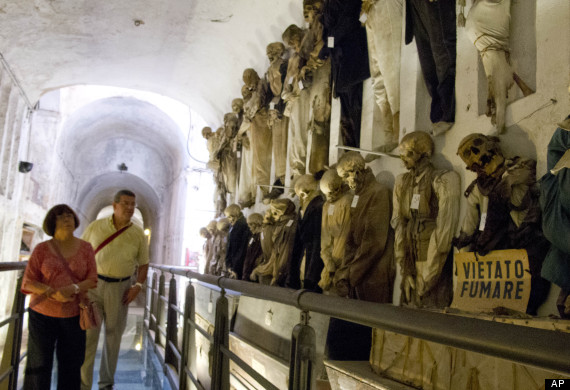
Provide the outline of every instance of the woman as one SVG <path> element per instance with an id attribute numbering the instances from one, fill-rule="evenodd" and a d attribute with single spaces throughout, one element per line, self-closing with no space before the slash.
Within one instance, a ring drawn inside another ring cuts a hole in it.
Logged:
<path id="1" fill-rule="evenodd" d="M 91 244 L 73 236 L 73 232 L 80 225 L 77 216 L 69 206 L 62 204 L 53 207 L 47 214 L 43 223 L 43 231 L 54 239 L 36 245 L 25 270 L 21 292 L 32 295 L 29 307 L 29 332 L 27 362 L 24 380 L 24 389 L 50 389 L 54 349 L 56 350 L 58 365 L 58 389 L 80 389 L 80 369 L 84 359 L 85 349 L 85 331 L 80 328 L 79 319 L 80 310 L 79 306 L 80 298 L 85 295 L 87 290 L 95 287 L 97 282 L 96 264 Z"/>

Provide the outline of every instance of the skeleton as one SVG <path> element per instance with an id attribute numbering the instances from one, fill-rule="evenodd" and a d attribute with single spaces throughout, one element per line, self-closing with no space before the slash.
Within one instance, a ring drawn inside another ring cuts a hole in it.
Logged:
<path id="1" fill-rule="evenodd" d="M 402 276 L 402 288 L 401 302 L 415 306 L 446 307 L 451 303 L 452 283 L 452 264 L 446 262 L 451 247 L 451 243 L 457 227 L 460 201 L 460 178 L 454 171 L 436 171 L 431 163 L 434 146 L 432 139 L 426 132 L 415 131 L 404 136 L 399 146 L 400 155 L 408 172 L 397 177 L 394 189 L 392 226 L 395 230 L 395 257 L 401 268 Z"/>
<path id="2" fill-rule="evenodd" d="M 213 243 L 214 247 L 214 256 L 212 262 L 210 266 L 210 273 L 216 275 L 225 275 L 225 260 L 227 248 L 227 236 L 230 228 L 230 224 L 227 218 L 223 218 L 216 222 L 216 232 Z"/>
<path id="3" fill-rule="evenodd" d="M 510 13 L 511 0 L 474 0 L 467 17 L 465 28 L 468 36 L 479 52 L 487 77 L 488 88 L 487 107 L 486 115 L 489 116 L 498 133 L 503 133 L 505 128 L 505 113 L 508 94 L 508 90 L 513 86 L 513 81 L 517 84 L 525 96 L 534 93 L 514 71 L 510 63 L 509 43 Z"/>
<path id="4" fill-rule="evenodd" d="M 258 281 L 262 284 L 269 285 L 272 278 L 271 272 L 264 276 L 257 273 L 258 270 L 264 270 L 268 267 L 267 264 L 270 261 L 273 250 L 273 234 L 275 230 L 275 221 L 269 207 L 263 217 L 263 224 L 261 228 L 260 237 L 262 251 L 263 255 L 261 263 L 251 272 L 250 280 L 254 281 Z"/>
<path id="5" fill-rule="evenodd" d="M 295 235 L 296 224 L 295 219 L 295 205 L 290 199 L 285 198 L 272 200 L 270 204 L 270 210 L 272 217 L 275 221 L 275 229 L 273 233 L 273 245 L 270 260 L 257 267 L 253 273 L 261 277 L 266 276 L 271 276 L 271 285 L 278 285 L 283 286 L 287 276 L 287 266 L 290 262 L 291 255 L 293 250 Z"/>
<path id="6" fill-rule="evenodd" d="M 266 81 L 260 79 L 256 71 L 251 68 L 247 68 L 243 73 L 243 80 L 246 86 L 252 93 L 250 100 L 244 106 L 245 113 L 251 120 L 251 135 L 250 139 L 253 155 L 253 168 L 255 171 L 255 184 L 262 185 L 261 190 L 265 196 L 268 192 L 268 187 L 262 187 L 270 184 L 270 175 L 272 152 L 272 137 L 271 132 L 268 126 L 268 116 L 267 107 L 271 98 L 271 93 Z"/>
<path id="7" fill-rule="evenodd" d="M 268 82 L 274 97 L 269 105 L 268 125 L 272 133 L 272 138 L 275 167 L 275 177 L 280 180 L 281 186 L 285 182 L 285 178 L 287 150 L 287 137 L 289 118 L 283 115 L 285 107 L 285 104 L 280 96 L 283 89 L 283 82 L 285 78 L 287 70 L 287 61 L 282 58 L 286 48 L 282 42 L 273 42 L 268 45 L 266 51 L 270 64 L 266 74 Z"/>
<path id="8" fill-rule="evenodd" d="M 296 289 L 301 288 L 301 280 L 303 288 L 318 292 L 322 292 L 318 284 L 323 266 L 323 262 L 320 256 L 320 248 L 322 217 L 322 208 L 324 200 L 320 193 L 318 183 L 313 176 L 307 174 L 299 177 L 296 181 L 294 187 L 295 192 L 300 200 L 299 216 L 297 218 L 297 226 L 293 252 L 290 265 L 288 263 L 288 273 L 285 286 Z"/>
<path id="9" fill-rule="evenodd" d="M 468 135 L 460 143 L 457 153 L 465 163 L 468 169 L 477 173 L 477 179 L 470 184 L 465 192 L 467 207 L 459 237 L 454 240 L 454 245 L 463 250 L 475 251 L 483 255 L 492 250 L 518 248 L 527 250 L 531 276 L 531 293 L 527 310 L 529 314 L 536 315 L 536 311 L 548 294 L 549 283 L 540 277 L 540 270 L 549 245 L 542 233 L 540 208 L 538 204 L 538 192 L 536 186 L 536 161 L 517 157 L 510 159 L 503 157 L 498 138 L 475 133 Z"/>
<path id="10" fill-rule="evenodd" d="M 334 276 L 334 283 L 339 295 L 381 303 L 391 302 L 395 271 L 393 251 L 393 232 L 390 226 L 390 195 L 388 189 L 376 181 L 370 168 L 366 168 L 364 158 L 357 152 L 348 152 L 343 155 L 337 165 L 337 172 L 344 182 L 353 190 L 355 195 L 351 204 L 351 224 L 347 239 L 345 252 L 342 264 Z"/>
<path id="11" fill-rule="evenodd" d="M 293 51 L 288 63 L 287 73 L 281 96 L 286 103 L 284 115 L 290 116 L 290 138 L 289 161 L 291 174 L 294 178 L 306 173 L 308 133 L 308 125 L 310 121 L 310 95 L 309 80 L 301 78 L 300 71 L 306 62 L 309 53 L 302 52 L 302 43 L 307 32 L 295 25 L 290 25 L 282 35 L 283 42 Z"/>
<path id="12" fill-rule="evenodd" d="M 263 259 L 263 254 L 261 244 L 261 237 L 260 237 L 263 225 L 263 215 L 256 213 L 252 213 L 247 218 L 247 224 L 252 234 L 252 238 L 248 241 L 244 264 L 243 267 L 242 280 L 250 280 L 253 269 L 259 265 Z"/>
<path id="13" fill-rule="evenodd" d="M 370 68 L 375 99 L 381 113 L 383 128 L 386 142 L 382 147 L 382 151 L 390 151 L 398 145 L 399 137 L 400 91 L 400 67 L 403 9 L 403 0 L 362 0 L 362 13 L 361 20 L 365 19 L 364 23 L 366 28 L 369 53 Z"/>
<path id="14" fill-rule="evenodd" d="M 323 208 L 321 238 L 321 257 L 324 263 L 324 266 L 319 284 L 325 293 L 336 295 L 337 293 L 333 283 L 335 272 L 341 267 L 344 256 L 346 244 L 346 240 L 350 229 L 350 207 L 353 199 L 353 195 L 337 173 L 335 169 L 330 169 L 325 172 L 320 181 L 320 188 L 326 198 Z"/>
<path id="15" fill-rule="evenodd" d="M 218 157 L 220 162 L 223 182 L 227 192 L 234 194 L 236 190 L 237 176 L 237 158 L 236 154 L 237 144 L 237 139 L 236 141 L 238 118 L 234 113 L 226 113 L 224 117 L 223 137 L 218 152 Z"/>
<path id="16" fill-rule="evenodd" d="M 255 173 L 253 169 L 253 152 L 250 144 L 249 135 L 251 132 L 251 118 L 244 111 L 244 106 L 248 103 L 251 98 L 252 92 L 244 85 L 241 90 L 243 98 L 241 101 L 241 110 L 243 118 L 236 137 L 242 146 L 241 151 L 241 161 L 238 188 L 238 203 L 243 207 L 249 207 L 254 203 L 255 185 Z"/>
<path id="17" fill-rule="evenodd" d="M 231 104 L 232 112 L 236 114 L 238 118 L 238 129 L 241 125 L 243 120 L 244 108 L 244 100 L 241 98 L 236 98 L 232 100 Z"/>
<path id="18" fill-rule="evenodd" d="M 225 264 L 231 278 L 238 279 L 242 279 L 243 266 L 247 250 L 248 241 L 251 239 L 251 233 L 241 210 L 237 204 L 232 204 L 225 209 L 224 213 L 232 227 L 229 233 L 227 251 L 225 259 Z"/>
<path id="19" fill-rule="evenodd" d="M 205 239 L 205 241 L 203 245 L 203 255 L 205 260 L 204 273 L 209 273 L 209 269 L 211 261 L 211 257 L 213 253 L 212 249 L 211 240 L 212 236 L 206 227 L 202 227 L 199 231 L 200 236 Z"/>

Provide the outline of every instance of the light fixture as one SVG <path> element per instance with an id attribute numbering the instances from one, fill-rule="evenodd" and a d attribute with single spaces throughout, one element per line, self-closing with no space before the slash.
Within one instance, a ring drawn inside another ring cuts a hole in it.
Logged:
<path id="1" fill-rule="evenodd" d="M 24 173 L 28 173 L 32 170 L 33 166 L 33 163 L 25 161 L 20 161 L 19 164 L 18 168 L 19 172 Z"/>
<path id="2" fill-rule="evenodd" d="M 117 167 L 121 172 L 128 171 L 128 168 L 124 162 L 120 164 Z"/>

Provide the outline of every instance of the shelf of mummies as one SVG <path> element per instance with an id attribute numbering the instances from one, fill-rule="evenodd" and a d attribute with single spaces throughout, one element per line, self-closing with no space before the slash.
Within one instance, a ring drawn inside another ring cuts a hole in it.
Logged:
<path id="1" fill-rule="evenodd" d="M 511 1 L 479 0 L 472 5 L 466 18 L 462 6 L 457 17 L 454 1 L 428 5 L 422 0 L 403 2 L 381 2 L 352 0 L 323 2 L 318 0 L 303 0 L 303 15 L 306 28 L 292 24 L 282 32 L 282 42 L 270 42 L 265 49 L 269 65 L 262 76 L 252 68 L 244 69 L 243 76 L 242 98 L 232 100 L 232 112 L 224 116 L 223 126 L 214 132 L 208 127 L 203 129 L 210 154 L 208 166 L 214 173 L 217 185 L 215 200 L 218 216 L 223 214 L 228 193 L 243 207 L 252 205 L 259 185 L 265 199 L 278 198 L 282 191 L 269 192 L 271 165 L 275 166 L 275 185 L 283 185 L 285 181 L 286 163 L 289 154 L 289 171 L 294 179 L 305 173 L 315 174 L 328 166 L 331 107 L 331 95 L 340 100 L 340 135 L 344 146 L 359 147 L 361 122 L 363 81 L 371 77 L 375 105 L 380 113 L 384 143 L 379 149 L 387 153 L 398 145 L 400 124 L 400 80 L 402 32 L 406 46 L 415 40 L 423 78 L 433 99 L 426 99 L 433 134 L 438 135 L 448 131 L 455 122 L 456 26 L 465 27 L 465 33 L 480 52 L 488 82 L 487 113 L 498 133 L 503 133 L 507 91 L 516 82 L 525 96 L 534 93 L 514 71 L 509 62 L 510 45 Z M 445 45 L 433 45 L 433 38 Z M 288 137 L 291 145 L 287 151 Z"/>
<path id="2" fill-rule="evenodd" d="M 299 202 L 298 210 L 291 199 L 284 197 L 271 200 L 264 215 L 253 213 L 245 217 L 237 203 L 224 209 L 225 218 L 211 222 L 203 232 L 205 239 L 206 272 L 270 285 L 299 289 L 382 303 L 392 303 L 397 264 L 401 271 L 400 303 L 417 307 L 449 307 L 455 297 L 452 289 L 454 248 L 471 256 L 456 266 L 459 280 L 455 295 L 459 308 L 477 310 L 477 302 L 485 301 L 490 308 L 505 305 L 534 315 L 547 296 L 551 283 L 540 276 L 541 266 L 550 246 L 541 229 L 541 215 L 535 171 L 535 161 L 517 157 L 503 157 L 498 138 L 481 134 L 470 134 L 460 142 L 457 153 L 477 178 L 462 193 L 459 175 L 455 171 L 435 169 L 431 161 L 435 145 L 427 132 L 415 131 L 404 136 L 399 145 L 399 154 L 407 171 L 396 178 L 393 192 L 377 181 L 361 154 L 353 151 L 343 154 L 335 167 L 316 175 L 302 174 L 294 181 L 294 190 Z M 503 258 L 500 250 L 519 249 L 515 257 L 522 252 L 526 260 Z M 463 195 L 467 208 L 457 236 L 460 202 Z"/>

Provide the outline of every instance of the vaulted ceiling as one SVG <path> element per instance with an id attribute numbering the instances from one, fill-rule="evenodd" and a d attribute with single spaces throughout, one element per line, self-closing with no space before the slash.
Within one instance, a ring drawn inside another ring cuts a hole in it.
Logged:
<path id="1" fill-rule="evenodd" d="M 165 95 L 185 103 L 212 125 L 220 124 L 224 113 L 229 111 L 231 99 L 240 96 L 241 74 L 245 68 L 252 67 L 262 74 L 268 65 L 264 50 L 267 44 L 280 39 L 282 31 L 291 23 L 302 24 L 302 0 L 132 0 L 110 1 L 75 0 L 4 0 L 0 2 L 0 51 L 33 104 L 47 91 L 71 85 L 84 84 L 115 86 L 148 91 Z"/>

